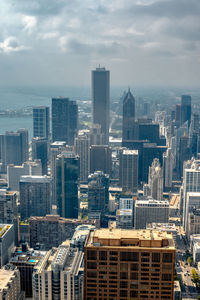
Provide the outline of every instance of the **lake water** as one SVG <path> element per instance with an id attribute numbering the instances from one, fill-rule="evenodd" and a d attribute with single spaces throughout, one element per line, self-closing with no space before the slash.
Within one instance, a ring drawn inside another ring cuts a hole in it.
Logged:
<path id="1" fill-rule="evenodd" d="M 91 100 L 91 91 L 90 87 L 52 87 L 0 87 L 0 110 L 16 110 L 27 107 L 40 106 L 40 105 L 51 106 L 51 98 L 61 96 L 68 97 L 72 100 L 76 100 L 80 102 L 82 100 Z M 190 88 L 145 88 L 139 87 L 141 88 L 132 88 L 133 95 L 139 98 L 140 97 L 149 102 L 153 101 L 156 102 L 164 102 L 176 104 L 181 95 L 186 93 L 192 95 L 192 101 L 200 104 L 200 89 Z M 33 138 L 32 137 L 32 116 L 20 117 L 6 117 L 0 115 L 0 134 L 4 134 L 6 130 L 7 131 L 16 131 L 20 128 L 25 128 L 29 130 L 29 139 Z M 127 90 L 127 87 L 115 87 L 111 89 L 111 101 L 119 101 L 120 98 L 124 90 Z"/>

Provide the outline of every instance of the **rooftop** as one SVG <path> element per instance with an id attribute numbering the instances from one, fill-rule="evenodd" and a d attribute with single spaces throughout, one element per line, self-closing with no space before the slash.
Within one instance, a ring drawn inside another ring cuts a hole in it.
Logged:
<path id="1" fill-rule="evenodd" d="M 128 150 L 124 149 L 123 151 L 123 155 L 138 155 L 138 150 Z"/>
<path id="2" fill-rule="evenodd" d="M 20 181 L 21 182 L 25 182 L 38 183 L 47 182 L 51 182 L 51 178 L 49 176 L 43 175 L 45 176 L 21 176 Z"/>
<path id="3" fill-rule="evenodd" d="M 175 250 L 173 238 L 171 233 L 163 232 L 156 230 L 137 230 L 115 229 L 97 229 L 91 232 L 87 241 L 86 246 L 89 247 L 100 247 L 104 246 L 117 247 L 129 247 L 133 248 L 137 247 L 152 248 L 163 248 L 168 249 Z"/>
<path id="4" fill-rule="evenodd" d="M 162 206 L 165 207 L 169 207 L 169 202 L 165 200 L 160 200 L 148 199 L 146 200 L 136 200 L 136 206 L 143 206 L 154 207 L 158 206 L 158 207 Z"/>
<path id="5" fill-rule="evenodd" d="M 9 230 L 13 225 L 11 224 L 12 225 L 6 224 L 0 224 L 0 238 L 2 238 Z"/>
<path id="6" fill-rule="evenodd" d="M 14 266 L 11 265 L 7 265 L 5 266 L 1 269 L 0 270 L 0 291 L 6 288 L 11 280 L 12 280 L 12 276 L 14 279 L 15 275 L 15 274 L 17 270 L 18 269 Z"/>

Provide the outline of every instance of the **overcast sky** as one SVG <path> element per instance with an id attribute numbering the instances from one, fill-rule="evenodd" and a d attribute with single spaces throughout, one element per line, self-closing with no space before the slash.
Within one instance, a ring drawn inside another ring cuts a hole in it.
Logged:
<path id="1" fill-rule="evenodd" d="M 90 85 L 90 71 L 100 64 L 111 71 L 111 84 L 116 85 L 136 86 L 141 85 L 177 85 L 198 86 L 200 81 L 200 0 L 0 0 L 0 84 L 8 84 L 75 85 Z"/>

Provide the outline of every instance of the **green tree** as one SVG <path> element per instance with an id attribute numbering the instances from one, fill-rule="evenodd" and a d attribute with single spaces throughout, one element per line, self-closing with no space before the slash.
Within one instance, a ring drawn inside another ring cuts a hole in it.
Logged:
<path id="1" fill-rule="evenodd" d="M 191 273 L 192 277 L 192 281 L 195 283 L 196 287 L 199 287 L 199 276 L 196 270 L 194 269 L 192 269 Z"/>

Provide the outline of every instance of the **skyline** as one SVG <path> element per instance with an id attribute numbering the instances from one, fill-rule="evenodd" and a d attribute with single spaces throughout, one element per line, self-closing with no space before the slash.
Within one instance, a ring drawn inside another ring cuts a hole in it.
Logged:
<path id="1" fill-rule="evenodd" d="M 97 4 L 90 0 L 84 1 L 76 0 L 71 3 L 67 3 L 63 0 L 58 1 L 52 0 L 50 4 L 46 1 L 35 0 L 28 4 L 23 0 L 19 2 L 2 0 L 0 13 L 1 17 L 0 24 L 3 29 L 0 35 L 0 62 L 1 66 L 0 79 L 1 83 L 7 85 L 29 85 L 33 84 L 48 85 L 68 85 L 89 86 L 91 82 L 91 72 L 100 64 L 111 72 L 111 85 L 150 86 L 197 86 L 200 76 L 200 60 L 198 56 L 200 48 L 200 37 L 199 33 L 200 27 L 200 4 L 198 0 L 189 1 L 184 0 L 120 1 L 107 1 L 102 0 Z"/>

